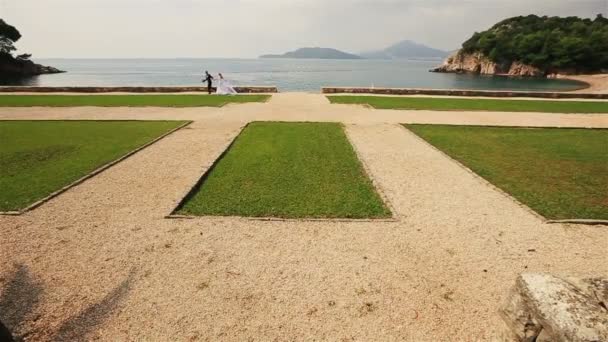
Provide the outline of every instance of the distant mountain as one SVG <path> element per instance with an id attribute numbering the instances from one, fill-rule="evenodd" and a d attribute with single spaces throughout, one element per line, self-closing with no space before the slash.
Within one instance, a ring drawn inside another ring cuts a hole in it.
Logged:
<path id="1" fill-rule="evenodd" d="M 444 58 L 448 56 L 448 52 L 436 49 L 408 40 L 404 40 L 385 49 L 377 51 L 362 53 L 361 57 L 369 59 L 394 59 L 417 58 Z"/>
<path id="2" fill-rule="evenodd" d="M 290 52 L 280 55 L 263 55 L 259 58 L 285 58 L 308 59 L 361 59 L 360 56 L 340 51 L 335 49 L 329 48 L 320 48 L 317 47 L 313 48 L 301 48 L 294 51 Z"/>
<path id="3" fill-rule="evenodd" d="M 449 56 L 448 52 L 428 47 L 424 45 L 413 42 L 414 41 L 405 40 L 382 50 L 375 51 L 364 53 L 357 55 L 344 52 L 330 48 L 301 48 L 294 51 L 279 55 L 263 55 L 259 58 L 288 58 L 311 59 L 396 59 L 419 58 L 436 58 L 440 59 Z"/>

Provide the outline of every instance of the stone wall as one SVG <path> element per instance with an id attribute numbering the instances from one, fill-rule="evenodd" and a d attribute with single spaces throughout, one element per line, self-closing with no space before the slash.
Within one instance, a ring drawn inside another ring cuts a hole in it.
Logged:
<path id="1" fill-rule="evenodd" d="M 328 94 L 369 94 L 392 95 L 423 95 L 446 96 L 483 97 L 490 97 L 511 98 L 518 97 L 568 99 L 568 98 L 575 99 L 608 99 L 608 94 L 583 93 L 553 92 L 537 92 L 515 91 L 497 91 L 475 90 L 458 90 L 426 89 L 404 88 L 359 88 L 337 87 L 323 87 L 321 93 Z"/>
<path id="2" fill-rule="evenodd" d="M 28 92 L 37 93 L 56 93 L 60 92 L 71 93 L 110 93 L 115 92 L 138 93 L 170 93 L 193 92 L 207 92 L 207 87 L 201 86 L 162 87 L 38 87 L 6 86 L 4 87 L 0 87 L 0 93 L 19 93 Z M 264 87 L 260 86 L 241 86 L 234 89 L 239 93 L 277 93 L 278 91 L 277 87 L 273 86 Z"/>

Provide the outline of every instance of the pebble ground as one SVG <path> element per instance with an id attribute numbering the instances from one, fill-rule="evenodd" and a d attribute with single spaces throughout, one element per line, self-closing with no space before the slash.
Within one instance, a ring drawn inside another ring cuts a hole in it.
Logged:
<path id="1" fill-rule="evenodd" d="M 319 94 L 276 94 L 268 104 L 229 105 L 223 108 L 0 108 L 0 119 L 189 119 L 195 122 L 21 217 L 0 216 L 0 319 L 26 340 L 189 341 L 299 341 L 498 340 L 502 325 L 497 310 L 519 272 L 547 272 L 562 276 L 595 276 L 608 274 L 608 229 L 604 226 L 545 224 L 541 219 L 422 141 L 397 123 L 429 123 L 577 127 L 608 127 L 608 116 L 525 113 L 444 112 L 375 110 L 359 106 L 331 105 Z M 194 184 L 249 121 L 343 121 L 348 136 L 372 177 L 394 210 L 395 222 L 271 222 L 234 218 L 165 219 Z"/>

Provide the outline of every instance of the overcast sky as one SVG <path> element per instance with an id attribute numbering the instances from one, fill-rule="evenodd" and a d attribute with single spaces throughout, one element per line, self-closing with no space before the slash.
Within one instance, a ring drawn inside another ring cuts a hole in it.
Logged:
<path id="1" fill-rule="evenodd" d="M 33 53 L 35 57 L 131 57 L 254 57 L 267 53 L 280 53 L 300 47 L 316 46 L 337 48 L 349 52 L 359 52 L 381 48 L 401 40 L 407 39 L 445 50 L 455 49 L 474 32 L 486 29 L 498 21 L 511 16 L 528 14 L 593 17 L 598 13 L 608 16 L 608 0 L 0 0 L 0 17 L 20 30 L 24 38 L 18 43 L 19 51 Z"/>

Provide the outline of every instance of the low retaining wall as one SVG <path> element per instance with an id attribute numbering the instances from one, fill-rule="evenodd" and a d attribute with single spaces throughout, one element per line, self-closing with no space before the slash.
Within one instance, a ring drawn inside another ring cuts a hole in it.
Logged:
<path id="1" fill-rule="evenodd" d="M 447 96 L 482 97 L 498 97 L 502 98 L 517 97 L 542 98 L 555 98 L 604 99 L 608 99 L 608 94 L 584 93 L 553 92 L 501 91 L 473 90 L 439 89 L 396 88 L 360 88 L 338 87 L 325 87 L 321 89 L 323 94 L 370 94 L 393 95 L 424 95 Z"/>
<path id="2" fill-rule="evenodd" d="M 6 86 L 0 88 L 0 93 L 22 93 L 26 92 L 37 93 L 56 93 L 60 92 L 71 93 L 110 93 L 115 92 L 138 93 L 170 93 L 193 92 L 207 92 L 207 87 L 201 86 L 158 87 L 48 87 Z M 239 93 L 278 93 L 277 86 L 241 86 L 234 89 Z"/>

